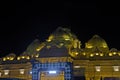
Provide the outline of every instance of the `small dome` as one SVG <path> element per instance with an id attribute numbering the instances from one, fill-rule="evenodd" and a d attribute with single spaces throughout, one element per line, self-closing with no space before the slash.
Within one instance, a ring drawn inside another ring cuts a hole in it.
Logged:
<path id="1" fill-rule="evenodd" d="M 96 48 L 94 47 L 101 48 L 108 48 L 108 46 L 105 40 L 100 37 L 101 36 L 95 35 L 86 43 L 85 47 L 88 48 Z"/>
<path id="2" fill-rule="evenodd" d="M 111 47 L 110 52 L 116 52 L 119 51 L 115 48 L 112 48 Z"/>
<path id="3" fill-rule="evenodd" d="M 6 56 L 8 57 L 15 57 L 17 56 L 13 53 L 11 53 Z"/>

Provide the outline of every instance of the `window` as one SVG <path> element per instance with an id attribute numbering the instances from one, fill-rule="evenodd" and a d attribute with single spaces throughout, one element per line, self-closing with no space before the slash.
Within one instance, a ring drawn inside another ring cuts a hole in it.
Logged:
<path id="1" fill-rule="evenodd" d="M 20 74 L 24 74 L 24 69 L 20 69 Z"/>
<path id="2" fill-rule="evenodd" d="M 4 75 L 8 75 L 9 74 L 9 70 L 4 70 Z"/>
<path id="3" fill-rule="evenodd" d="M 113 66 L 114 71 L 119 71 L 119 66 Z"/>
<path id="4" fill-rule="evenodd" d="M 95 66 L 96 71 L 99 72 L 101 67 L 99 66 Z"/>

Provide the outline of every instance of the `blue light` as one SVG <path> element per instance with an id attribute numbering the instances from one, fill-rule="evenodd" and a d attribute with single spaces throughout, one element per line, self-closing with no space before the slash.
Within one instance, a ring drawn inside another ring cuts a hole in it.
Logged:
<path id="1" fill-rule="evenodd" d="M 28 73 L 32 74 L 32 70 Z"/>

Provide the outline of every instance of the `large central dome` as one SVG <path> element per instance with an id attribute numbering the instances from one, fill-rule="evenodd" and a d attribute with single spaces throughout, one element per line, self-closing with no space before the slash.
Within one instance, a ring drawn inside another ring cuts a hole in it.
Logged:
<path id="1" fill-rule="evenodd" d="M 72 56 L 75 54 L 72 54 L 70 50 L 72 48 L 76 48 L 74 49 L 79 48 L 80 48 L 81 43 L 73 33 L 71 33 L 71 30 L 67 28 L 58 27 L 48 38 L 48 39 L 45 43 L 45 45 L 43 49 L 41 49 L 40 54 L 41 55 L 45 57 L 44 53 L 49 54 L 49 56 L 55 55 L 54 56 L 56 55 L 63 56 L 71 55 Z"/>
<path id="2" fill-rule="evenodd" d="M 57 40 L 67 40 L 65 41 L 70 40 L 76 39 L 76 37 L 72 32 L 71 34 L 71 30 L 67 28 L 58 27 L 53 33 L 49 36 L 48 41 Z"/>

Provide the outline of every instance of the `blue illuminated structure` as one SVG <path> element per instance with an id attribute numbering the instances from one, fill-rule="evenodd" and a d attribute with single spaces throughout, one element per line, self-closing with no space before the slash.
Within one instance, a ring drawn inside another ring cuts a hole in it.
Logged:
<path id="1" fill-rule="evenodd" d="M 33 65 L 32 70 L 32 80 L 40 80 L 40 73 L 43 71 L 48 71 L 52 70 L 63 71 L 64 73 L 64 80 L 73 80 L 72 77 L 73 79 L 72 75 L 73 77 L 72 73 L 73 75 L 72 67 L 72 63 L 68 62 L 63 62 L 49 63 L 36 63 L 36 61 Z"/>

